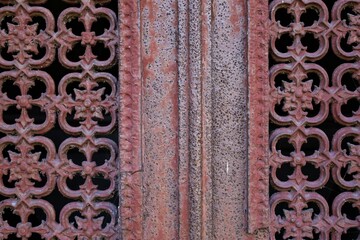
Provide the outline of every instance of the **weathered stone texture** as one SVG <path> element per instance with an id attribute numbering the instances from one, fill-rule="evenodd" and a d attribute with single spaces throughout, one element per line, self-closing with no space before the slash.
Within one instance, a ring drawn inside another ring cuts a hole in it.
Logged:
<path id="1" fill-rule="evenodd" d="M 142 98 L 143 160 L 143 187 L 144 199 L 143 203 L 144 239 L 255 239 L 255 235 L 248 235 L 247 199 L 248 187 L 247 177 L 248 163 L 248 117 L 247 113 L 248 103 L 247 35 L 248 15 L 247 1 L 235 0 L 216 1 L 198 0 L 191 1 L 180 0 L 176 1 L 141 1 L 142 67 L 143 94 Z M 257 239 L 265 239 L 266 233 L 259 233 Z"/>
<path id="2" fill-rule="evenodd" d="M 179 179 L 178 128 L 178 110 L 177 55 L 177 20 L 176 1 L 141 1 L 142 52 L 143 108 L 143 164 L 144 168 L 143 179 L 144 199 L 143 203 L 144 229 L 143 239 L 178 239 L 179 214 L 178 183 Z"/>
<path id="3" fill-rule="evenodd" d="M 212 114 L 212 143 L 213 193 L 214 239 L 243 239 L 246 232 L 246 209 L 246 193 L 247 153 L 247 93 L 247 86 L 246 82 L 247 78 L 246 43 L 246 4 L 242 1 L 230 1 L 222 0 L 214 2 L 213 9 L 212 60 L 212 86 L 212 104 L 211 108 Z"/>

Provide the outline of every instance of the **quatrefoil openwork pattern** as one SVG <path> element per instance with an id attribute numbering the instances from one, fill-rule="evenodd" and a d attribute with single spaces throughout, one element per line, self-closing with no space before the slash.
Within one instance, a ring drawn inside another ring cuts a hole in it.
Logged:
<path id="1" fill-rule="evenodd" d="M 108 136 L 117 134 L 117 101 L 118 83 L 115 68 L 117 61 L 118 32 L 117 27 L 117 14 L 107 6 L 112 4 L 111 0 L 56 0 L 55 8 L 51 10 L 53 0 L 0 0 L 0 239 L 117 239 L 118 219 L 117 201 L 118 161 L 117 143 Z"/>
<path id="2" fill-rule="evenodd" d="M 270 118 L 272 132 L 270 136 L 271 220 L 271 239 L 318 239 L 325 240 L 360 239 L 360 119 L 360 2 L 356 0 L 325 1 L 319 0 L 275 0 L 270 2 L 270 83 Z"/>

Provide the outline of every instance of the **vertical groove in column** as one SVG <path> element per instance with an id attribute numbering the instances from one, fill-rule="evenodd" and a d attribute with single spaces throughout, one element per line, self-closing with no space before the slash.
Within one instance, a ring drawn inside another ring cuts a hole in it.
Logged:
<path id="1" fill-rule="evenodd" d="M 190 138 L 189 142 L 190 160 L 190 220 L 191 224 L 190 229 L 190 233 L 191 239 L 200 239 L 201 235 L 201 113 L 201 93 L 200 95 L 201 87 L 200 77 L 201 65 L 201 46 L 200 23 L 200 0 L 193 0 L 189 2 L 189 65 L 189 75 L 190 94 L 189 98 L 190 102 L 189 107 Z"/>
<path id="2" fill-rule="evenodd" d="M 200 83 L 201 85 L 201 137 L 200 141 L 201 145 L 201 226 L 201 239 L 212 239 L 214 230 L 213 219 L 213 171 L 213 137 L 212 133 L 213 113 L 213 87 L 212 64 L 212 39 L 213 17 L 212 0 L 201 0 L 200 13 L 200 19 L 201 59 Z"/>
<path id="3" fill-rule="evenodd" d="M 190 140 L 190 120 L 189 116 L 190 106 L 190 94 L 189 83 L 190 79 L 189 66 L 189 0 L 178 0 L 178 73 L 179 95 L 179 239 L 184 239 L 182 240 L 190 239 L 190 195 L 189 191 L 190 175 L 190 154 L 189 150 Z"/>

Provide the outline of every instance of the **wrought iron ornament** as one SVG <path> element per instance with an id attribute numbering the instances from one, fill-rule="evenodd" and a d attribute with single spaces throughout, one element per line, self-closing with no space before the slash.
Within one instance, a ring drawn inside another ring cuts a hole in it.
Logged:
<path id="1" fill-rule="evenodd" d="M 117 190 L 118 172 L 118 144 L 106 136 L 117 130 L 118 84 L 116 77 L 107 70 L 117 63 L 117 46 L 118 42 L 117 15 L 105 5 L 111 0 L 64 0 L 68 6 L 61 11 L 57 18 L 45 6 L 47 0 L 0 0 L 0 20 L 1 24 L 0 35 L 0 130 L 2 134 L 0 140 L 0 239 L 118 239 L 118 208 L 112 201 Z M 67 74 L 57 81 L 58 73 L 45 70 L 55 64 L 67 68 Z M 57 147 L 55 139 L 50 139 L 47 134 L 55 129 L 67 136 Z M 97 56 L 95 52 L 100 43 L 109 54 L 105 58 Z M 58 191 L 66 203 L 58 210 L 61 200 L 52 198 L 54 191 Z M 95 23 L 100 20 L 107 23 L 98 32 Z M 73 20 L 82 26 L 78 29 L 68 27 Z M 77 188 L 72 184 L 68 184 L 77 177 L 81 183 Z M 36 88 L 43 89 L 40 95 Z M 100 179 L 108 184 L 99 184 Z M 41 219 L 36 223 L 34 216 Z M 83 49 L 83 53 L 74 49 Z M 40 109 L 36 114 L 34 109 Z"/>
<path id="2" fill-rule="evenodd" d="M 358 239 L 360 235 L 360 109 L 360 2 L 356 0 L 323 1 L 317 0 L 275 0 L 270 3 L 270 46 L 272 58 L 270 72 L 270 94 L 271 98 L 270 115 L 272 130 L 270 137 L 270 176 L 273 190 L 270 198 L 271 210 L 271 219 L 270 223 L 271 239 L 330 239 L 334 240 L 347 239 Z"/>

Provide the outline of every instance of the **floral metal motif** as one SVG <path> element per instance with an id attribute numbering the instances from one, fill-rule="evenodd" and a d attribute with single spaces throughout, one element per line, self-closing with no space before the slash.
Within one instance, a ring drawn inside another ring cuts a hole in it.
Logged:
<path id="1" fill-rule="evenodd" d="M 356 44 L 356 46 L 354 46 L 354 48 L 359 49 L 360 47 L 358 46 L 360 43 L 360 16 L 358 15 L 348 14 L 349 22 L 351 29 L 349 32 L 349 36 L 347 42 L 347 44 Z M 354 9 L 353 9 L 356 14 L 360 14 L 360 6 L 355 6 Z"/>
<path id="2" fill-rule="evenodd" d="M 92 82 L 88 79 L 87 79 L 79 85 L 80 87 L 84 86 L 85 90 L 74 89 L 75 93 L 75 110 L 76 112 L 74 118 L 77 119 L 85 119 L 85 121 L 81 123 L 85 125 L 89 130 L 92 126 L 97 125 L 93 118 L 103 119 L 104 117 L 102 113 L 103 110 L 107 111 L 107 106 L 101 106 L 101 96 L 104 95 L 105 87 L 95 91 L 90 89 L 92 89 L 98 85 L 96 83 Z"/>
<path id="3" fill-rule="evenodd" d="M 20 63 L 24 63 L 25 60 L 31 57 L 27 52 L 31 52 L 37 54 L 38 54 L 38 47 L 34 40 L 38 26 L 37 24 L 27 25 L 31 20 L 30 16 L 26 15 L 23 9 L 20 13 L 20 15 L 14 18 L 14 22 L 18 23 L 18 25 L 7 23 L 9 31 L 8 38 L 8 53 L 20 52 L 15 56 Z M 4 41 L 2 45 L 4 47 Z"/>
<path id="4" fill-rule="evenodd" d="M 320 0 L 275 0 L 270 3 L 270 45 L 273 64 L 270 69 L 270 121 L 274 124 L 270 137 L 270 176 L 273 192 L 270 197 L 271 239 L 358 239 L 360 235 L 360 215 L 354 216 L 359 212 L 360 192 L 360 156 L 359 152 L 360 140 L 360 92 L 359 71 L 360 67 L 359 26 L 360 2 L 353 0 L 343 0 L 332 3 Z M 334 199 L 329 199 L 327 191 L 332 188 L 340 190 L 333 191 Z M 279 11 L 286 12 L 288 16 L 280 15 Z M 337 65 L 331 69 L 327 67 L 333 63 Z"/>
<path id="5" fill-rule="evenodd" d="M 60 15 L 60 20 L 58 26 L 59 30 L 57 34 L 57 40 L 60 46 L 59 49 L 59 53 L 63 56 L 59 59 L 63 65 L 72 68 L 80 68 L 87 69 L 87 66 L 102 67 L 106 68 L 114 64 L 116 60 L 116 52 L 115 48 L 117 43 L 116 22 L 116 14 L 109 9 L 103 8 L 96 8 L 93 0 L 91 1 L 83 0 L 81 8 L 69 8 L 63 11 L 63 14 Z M 101 42 L 109 49 L 110 55 L 106 60 L 99 60 L 94 54 L 92 49 L 96 44 Z M 85 51 L 84 55 L 79 56 L 79 61 L 75 62 L 67 58 L 67 52 L 72 50 L 72 48 L 77 44 L 85 45 Z M 102 34 L 97 36 L 94 31 L 91 31 L 92 26 L 97 20 L 97 18 L 106 18 L 110 25 L 108 30 L 106 28 Z M 73 33 L 72 30 L 66 27 L 66 22 L 74 18 L 84 25 L 85 30 L 80 36 Z M 100 3 L 101 1 L 95 1 Z"/>
<path id="6" fill-rule="evenodd" d="M 0 0 L 5 6 L 0 7 L 0 19 L 2 23 L 0 31 L 0 130 L 2 134 L 0 140 L 0 194 L 1 198 L 0 205 L 0 239 L 26 239 L 40 237 L 44 239 L 118 239 L 118 212 L 116 204 L 112 202 L 117 190 L 117 184 L 119 177 L 117 144 L 106 136 L 114 131 L 117 121 L 117 99 L 118 85 L 116 77 L 106 71 L 116 63 L 116 58 L 118 39 L 116 14 L 104 5 L 109 0 L 65 0 L 69 7 L 62 11 L 57 20 L 57 27 L 53 15 L 47 8 L 40 6 L 47 0 Z M 43 69 L 52 64 L 69 69 L 66 75 L 57 81 L 57 73 Z M 100 36 L 93 30 L 93 26 L 101 17 L 110 23 Z M 78 35 L 74 34 L 67 23 L 73 19 L 77 19 L 79 23 L 84 25 L 84 31 Z M 55 188 L 67 202 L 59 211 L 52 199 Z M 69 60 L 67 54 L 78 44 L 85 47 L 85 53 L 71 53 L 78 56 L 79 61 Z M 95 56 L 94 50 L 100 43 L 109 50 L 109 58 Z M 68 137 L 60 143 L 55 139 L 51 139 L 46 135 L 55 129 Z M 40 223 L 35 224 L 31 217 L 39 211 L 43 212 Z M 83 179 L 74 185 L 69 183 L 76 178 Z M 4 213 L 7 208 L 14 217 L 10 217 Z M 74 149 L 78 151 L 77 156 L 71 153 Z M 58 61 L 62 66 L 56 64 L 56 50 Z M 13 224 L 13 219 L 20 219 L 17 223 Z M 105 152 L 109 154 L 97 154 Z M 40 113 L 35 112 L 37 108 Z"/>
<path id="7" fill-rule="evenodd" d="M 284 210 L 285 219 L 278 220 L 286 225 L 284 238 L 286 239 L 293 236 L 296 240 L 301 240 L 306 237 L 309 238 L 313 238 L 312 229 L 312 219 L 313 209 L 309 209 L 303 210 L 304 207 L 306 207 L 306 204 L 302 202 L 300 196 L 293 203 L 291 207 L 295 208 L 295 211 L 291 210 Z"/>
<path id="8" fill-rule="evenodd" d="M 32 180 L 41 181 L 41 177 L 40 177 L 38 168 L 39 166 L 40 151 L 33 154 L 30 152 L 31 146 L 22 141 L 17 147 L 20 149 L 21 153 L 17 153 L 10 151 L 8 152 L 11 160 L 9 168 L 10 174 L 9 181 L 20 180 L 20 185 L 25 184 L 23 185 L 28 185 L 32 186 L 35 184 L 29 180 L 34 179 Z M 26 188 L 20 186 L 21 190 L 25 190 Z"/>

